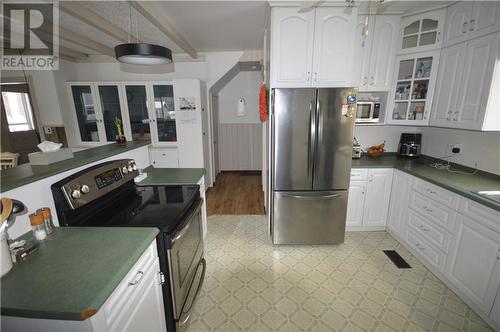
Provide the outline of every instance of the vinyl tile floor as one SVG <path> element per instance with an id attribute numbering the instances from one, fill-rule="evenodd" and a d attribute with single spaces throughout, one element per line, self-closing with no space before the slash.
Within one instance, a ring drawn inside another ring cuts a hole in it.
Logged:
<path id="1" fill-rule="evenodd" d="M 390 235 L 385 232 L 347 232 L 344 244 L 327 246 L 273 246 L 268 237 L 266 216 L 236 215 L 213 215 L 208 218 L 208 230 L 205 246 L 205 255 L 207 262 L 206 278 L 199 297 L 187 326 L 187 331 L 411 331 L 492 331 L 482 319 Z M 394 249 L 410 263 L 412 269 L 398 269 L 382 252 L 386 249 Z"/>

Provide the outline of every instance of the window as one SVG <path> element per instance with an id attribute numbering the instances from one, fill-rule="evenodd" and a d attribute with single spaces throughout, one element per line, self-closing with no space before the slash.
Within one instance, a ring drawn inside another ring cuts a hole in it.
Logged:
<path id="1" fill-rule="evenodd" d="M 20 92 L 2 91 L 2 96 L 3 104 L 5 108 L 5 113 L 9 129 L 10 132 L 27 131 L 35 129 L 34 125 L 33 114 L 33 110 L 30 103 L 29 94 L 25 92 Z"/>

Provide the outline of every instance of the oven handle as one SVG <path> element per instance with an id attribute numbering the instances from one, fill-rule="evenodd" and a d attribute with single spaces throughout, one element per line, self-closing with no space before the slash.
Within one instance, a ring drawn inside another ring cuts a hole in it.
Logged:
<path id="1" fill-rule="evenodd" d="M 172 240 L 172 245 L 186 234 L 190 227 L 190 221 L 195 214 L 198 213 L 203 202 L 203 200 L 201 197 L 196 206 L 193 210 L 193 212 L 186 218 L 187 222 L 186 224 L 177 234 Z"/>
<path id="2" fill-rule="evenodd" d="M 199 263 L 203 265 L 203 268 L 201 278 L 192 301 L 187 311 L 186 317 L 180 321 L 179 322 L 179 326 L 181 326 L 185 324 L 189 319 L 191 315 L 194 308 L 194 304 L 199 294 L 204 282 L 206 270 L 206 262 L 204 258 Z M 181 316 L 184 311 L 184 307 L 181 311 Z"/>

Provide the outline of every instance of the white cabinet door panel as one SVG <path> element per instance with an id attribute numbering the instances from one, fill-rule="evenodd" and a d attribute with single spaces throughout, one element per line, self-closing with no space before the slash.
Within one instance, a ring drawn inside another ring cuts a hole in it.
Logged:
<path id="1" fill-rule="evenodd" d="M 297 8 L 272 8 L 272 14 L 271 65 L 271 87 L 303 87 L 310 86 L 311 82 L 312 54 L 313 50 L 314 26 L 314 10 L 306 13 L 299 13 Z"/>
<path id="2" fill-rule="evenodd" d="M 468 39 L 469 19 L 471 14 L 472 8 L 472 1 L 461 1 L 452 5 L 447 8 L 446 21 L 446 26 L 444 36 L 443 44 L 445 47 L 451 45 L 462 42 L 466 41 Z"/>
<path id="3" fill-rule="evenodd" d="M 363 220 L 363 226 L 385 226 L 386 224 L 391 191 L 393 170 L 391 169 L 369 169 L 368 182 L 365 200 L 365 204 Z"/>
<path id="4" fill-rule="evenodd" d="M 364 15 L 359 15 L 356 26 L 355 42 L 353 52 L 353 67 L 352 72 L 353 86 L 358 86 L 360 91 L 366 91 L 368 83 L 369 68 L 370 62 L 370 53 L 372 45 L 372 40 L 371 36 L 364 33 L 373 31 L 374 25 L 374 16 Z"/>
<path id="5" fill-rule="evenodd" d="M 348 202 L 346 222 L 346 227 L 361 227 L 363 224 L 363 209 L 365 201 L 366 185 L 366 181 L 351 181 L 348 194 Z"/>
<path id="6" fill-rule="evenodd" d="M 442 50 L 438 75 L 436 83 L 436 89 L 430 121 L 431 125 L 447 127 L 453 127 L 453 115 L 457 108 L 460 95 L 461 79 L 465 55 L 465 43 L 461 43 Z"/>
<path id="7" fill-rule="evenodd" d="M 472 7 L 472 13 L 471 18 L 469 22 L 469 32 L 470 38 L 474 38 L 482 36 L 492 32 L 499 31 L 500 29 L 500 1 L 475 1 Z"/>
<path id="8" fill-rule="evenodd" d="M 500 37 L 500 33 L 496 33 L 468 41 L 466 51 L 465 64 L 463 68 L 463 84 L 461 90 L 461 99 L 459 109 L 455 111 L 453 118 L 455 122 L 455 127 L 466 129 L 482 129 L 483 121 L 488 99 L 499 41 Z"/>
<path id="9" fill-rule="evenodd" d="M 352 53 L 354 49 L 357 17 L 357 9 L 353 7 L 348 9 L 344 7 L 321 7 L 316 9 L 314 44 L 313 69 L 313 86 L 323 87 L 343 87 L 350 86 L 355 79 L 352 78 L 353 55 Z M 293 43 L 295 51 L 298 47 L 296 38 Z"/>
<path id="10" fill-rule="evenodd" d="M 408 197 L 410 192 L 412 181 L 412 176 L 409 175 L 395 169 L 391 193 L 389 211 L 387 221 L 387 228 L 403 238 L 404 228 L 406 226 L 408 217 Z"/>
<path id="11" fill-rule="evenodd" d="M 457 230 L 454 235 L 448 269 L 446 274 L 449 280 L 484 312 L 489 313 L 492 308 L 495 297 L 500 284 L 500 234 L 494 232 L 468 217 L 459 214 L 457 221 Z"/>
<path id="12" fill-rule="evenodd" d="M 392 76 L 392 71 L 394 68 L 394 64 L 400 20 L 399 16 L 389 15 L 377 15 L 375 18 L 375 26 L 373 30 L 373 38 L 371 50 L 367 89 L 369 91 L 388 91 L 390 88 Z"/>

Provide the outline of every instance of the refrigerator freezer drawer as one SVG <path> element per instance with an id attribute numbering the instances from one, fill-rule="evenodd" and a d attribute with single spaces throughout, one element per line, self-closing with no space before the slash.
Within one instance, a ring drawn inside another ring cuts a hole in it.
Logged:
<path id="1" fill-rule="evenodd" d="M 315 192 L 274 192 L 273 225 L 273 244 L 335 244 L 344 242 L 347 201 L 347 191 L 317 191 Z"/>

